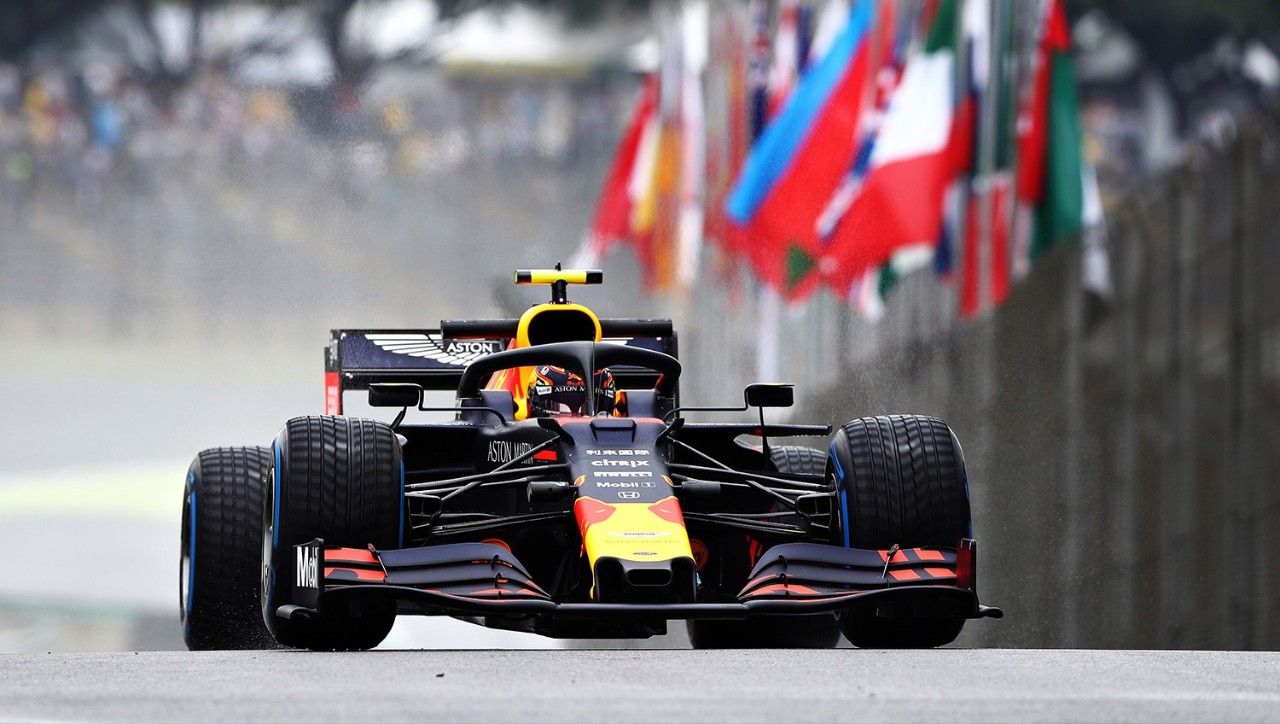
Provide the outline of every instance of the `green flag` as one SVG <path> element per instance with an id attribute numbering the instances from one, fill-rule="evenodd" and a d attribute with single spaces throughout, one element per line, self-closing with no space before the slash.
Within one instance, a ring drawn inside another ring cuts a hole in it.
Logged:
<path id="1" fill-rule="evenodd" d="M 1069 26 L 1060 0 L 1050 0 L 1038 51 L 1035 84 L 1030 107 L 1023 110 L 1024 129 L 1020 141 L 1018 190 L 1020 198 L 1034 205 L 1034 221 L 1029 256 L 1034 260 L 1042 256 L 1054 245 L 1076 238 L 1083 227 L 1083 169 L 1082 136 L 1076 79 L 1070 52 Z"/>

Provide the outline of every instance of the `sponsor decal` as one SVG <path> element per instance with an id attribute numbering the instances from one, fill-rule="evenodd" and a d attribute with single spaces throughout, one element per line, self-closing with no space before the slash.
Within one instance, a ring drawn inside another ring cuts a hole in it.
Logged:
<path id="1" fill-rule="evenodd" d="M 589 456 L 602 457 L 607 457 L 611 456 L 616 457 L 641 456 L 646 456 L 651 455 L 651 451 L 646 449 L 590 449 L 585 452 Z"/>
<path id="2" fill-rule="evenodd" d="M 318 561 L 312 546 L 295 548 L 296 559 L 295 568 L 295 583 L 297 587 L 318 588 Z"/>
<path id="3" fill-rule="evenodd" d="M 595 483 L 596 487 L 603 488 L 652 488 L 656 487 L 656 483 L 649 481 L 642 482 L 622 481 L 601 481 Z"/>
<path id="4" fill-rule="evenodd" d="M 488 443 L 487 461 L 491 463 L 504 463 L 509 462 L 515 458 L 528 452 L 534 447 L 534 443 L 500 440 L 493 440 Z"/>
<path id="5" fill-rule="evenodd" d="M 617 493 L 617 496 L 621 499 L 636 499 L 640 497 L 640 493 L 635 491 L 622 491 Z"/>
<path id="6" fill-rule="evenodd" d="M 593 478 L 651 478 L 651 473 L 644 471 L 592 471 Z"/>
<path id="7" fill-rule="evenodd" d="M 591 460 L 592 467 L 629 467 L 633 468 L 644 467 L 649 467 L 650 461 L 646 459 L 633 460 L 604 458 L 606 459 Z"/>
<path id="8" fill-rule="evenodd" d="M 440 334 L 414 333 L 365 334 L 366 339 L 388 352 L 418 358 L 431 359 L 444 364 L 460 366 L 468 364 L 476 359 L 505 349 L 506 342 L 498 340 L 445 340 Z"/>
<path id="9" fill-rule="evenodd" d="M 547 395 L 552 393 L 552 386 L 542 385 L 535 385 L 534 390 L 536 394 L 543 395 Z"/>
<path id="10" fill-rule="evenodd" d="M 607 531 L 607 535 L 625 538 L 651 538 L 668 537 L 673 534 L 669 531 Z"/>
<path id="11" fill-rule="evenodd" d="M 467 340 L 449 340 L 445 345 L 445 350 L 447 354 L 458 356 L 468 356 L 479 357 L 499 351 L 503 349 L 502 343 L 493 341 Z"/>

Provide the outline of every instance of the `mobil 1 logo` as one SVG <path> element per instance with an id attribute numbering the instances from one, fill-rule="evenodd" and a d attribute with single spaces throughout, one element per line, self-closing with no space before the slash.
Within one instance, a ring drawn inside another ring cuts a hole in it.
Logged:
<path id="1" fill-rule="evenodd" d="M 318 551 L 312 545 L 304 545 L 295 547 L 296 560 L 295 565 L 295 586 L 302 588 L 318 588 Z"/>

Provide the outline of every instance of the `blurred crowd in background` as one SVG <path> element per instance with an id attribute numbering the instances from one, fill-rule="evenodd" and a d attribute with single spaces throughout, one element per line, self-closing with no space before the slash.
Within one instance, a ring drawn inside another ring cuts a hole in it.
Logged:
<path id="1" fill-rule="evenodd" d="M 306 3 L 82 3 L 68 0 L 11 12 L 42 32 L 8 38 L 8 59 L 0 63 L 0 160 L 9 221 L 0 232 L 0 328 L 39 329 L 121 328 L 120 316 L 146 313 L 148 292 L 130 287 L 127 269 L 116 276 L 111 325 L 46 319 L 60 307 L 72 321 L 98 305 L 53 291 L 82 285 L 75 263 L 138 246 L 124 257 L 167 257 L 184 248 L 184 238 L 220 238 L 252 255 L 270 240 L 324 235 L 308 227 L 315 208 L 339 205 L 373 248 L 409 228 L 453 234 L 445 241 L 424 232 L 411 248 L 524 245 L 560 258 L 570 256 L 589 220 L 591 204 L 644 72 L 659 61 L 647 5 L 561 3 L 496 4 L 394 0 Z M 1255 37 L 1239 37 L 1226 25 L 1212 42 L 1189 45 L 1171 68 L 1160 65 L 1170 51 L 1137 37 L 1115 17 L 1136 12 L 1100 2 L 1071 3 L 1088 157 L 1096 164 L 1105 195 L 1161 172 L 1182 158 L 1188 141 L 1229 137 L 1236 122 L 1270 101 L 1280 88 L 1280 68 L 1263 24 Z M 555 217 L 498 239 L 480 237 L 476 217 L 524 218 L 523 210 L 558 200 Z M 378 200 L 424 211 L 439 202 L 449 213 L 432 216 L 400 212 L 398 228 L 384 228 Z M 532 169 L 552 193 L 512 183 L 488 188 Z M 466 196 L 459 208 L 440 189 L 473 183 L 485 193 Z M 345 41 L 346 62 L 324 49 L 335 22 Z M 74 21 L 41 27 L 40 9 Z M 83 281 L 96 290 L 109 282 L 110 270 Z M 180 269 L 152 264 L 153 274 L 182 274 Z M 632 262 L 619 252 L 609 261 L 623 270 Z M 274 207 L 261 206 L 263 194 L 275 197 Z M 396 315 L 389 305 L 369 316 Z"/>
<path id="2" fill-rule="evenodd" d="M 444 23 L 418 17 L 429 2 L 374 2 L 372 20 L 354 7 L 347 24 L 358 37 L 377 37 L 408 18 L 422 26 L 406 43 L 441 47 L 424 62 L 396 50 L 393 59 L 378 61 L 356 82 L 342 82 L 321 70 L 328 62 L 314 44 L 319 22 L 309 6 L 267 9 L 235 3 L 204 12 L 206 48 L 230 47 L 178 75 L 137 49 L 141 19 L 134 5 L 119 3 L 85 11 L 77 23 L 42 38 L 21 57 L 0 65 L 0 154 L 7 222 L 0 231 L 0 329 L 40 336 L 95 337 L 238 334 L 275 308 L 299 312 L 284 331 L 311 340 L 340 314 L 351 321 L 381 319 L 409 325 L 421 318 L 399 295 L 434 268 L 443 273 L 416 297 L 430 307 L 468 291 L 457 275 L 480 254 L 518 243 L 564 257 L 572 253 L 594 182 L 586 172 L 608 155 L 634 87 L 620 55 L 643 37 L 629 23 L 553 36 L 565 24 L 552 14 L 482 9 Z M 362 273 L 345 265 L 376 252 L 414 263 Z M 161 19 L 192 23 L 191 8 L 176 3 L 147 8 Z M 534 54 L 522 53 L 522 37 L 539 30 L 554 37 Z M 487 271 L 479 306 L 493 308 L 487 277 L 511 264 L 472 264 Z M 600 47 L 572 64 L 561 59 L 574 44 Z M 317 272 L 332 283 L 323 299 L 312 294 Z M 545 210 L 563 203 L 563 211 L 544 221 Z M 470 312 L 461 303 L 438 314 Z"/>
<path id="3" fill-rule="evenodd" d="M 411 181 L 422 176 L 453 173 L 459 166 L 477 161 L 497 165 L 535 162 L 572 163 L 575 155 L 605 147 L 615 131 L 613 100 L 603 88 L 574 92 L 560 85 L 546 90 L 522 84 L 490 83 L 481 94 L 440 87 L 429 93 L 398 93 L 381 99 L 356 90 L 344 90 L 329 98 L 297 88 L 246 85 L 217 70 L 202 71 L 191 83 L 160 99 L 148 86 L 148 78 L 102 59 L 79 66 L 51 60 L 26 70 L 10 64 L 0 65 L 0 151 L 4 157 L 6 192 L 20 221 L 25 203 L 40 189 L 88 195 L 121 183 L 130 194 L 153 194 L 157 180 L 198 167 L 235 176 L 268 172 L 304 176 L 317 173 L 331 182 L 347 182 L 349 193 L 387 179 Z M 331 105 L 330 118 L 318 118 L 317 104 Z M 332 159 L 318 155 L 326 148 L 336 151 Z"/>

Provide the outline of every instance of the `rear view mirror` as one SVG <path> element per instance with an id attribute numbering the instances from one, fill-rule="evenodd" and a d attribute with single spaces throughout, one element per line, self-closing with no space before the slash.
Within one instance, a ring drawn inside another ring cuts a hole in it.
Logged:
<path id="1" fill-rule="evenodd" d="M 744 393 L 745 401 L 749 407 L 772 407 L 779 408 L 792 406 L 794 402 L 794 385 L 787 383 L 755 383 L 747 386 Z"/>
<path id="2" fill-rule="evenodd" d="M 373 407 L 386 407 L 401 408 L 418 406 L 422 395 L 422 389 L 419 385 L 412 383 L 371 383 L 369 387 L 369 405 Z"/>

